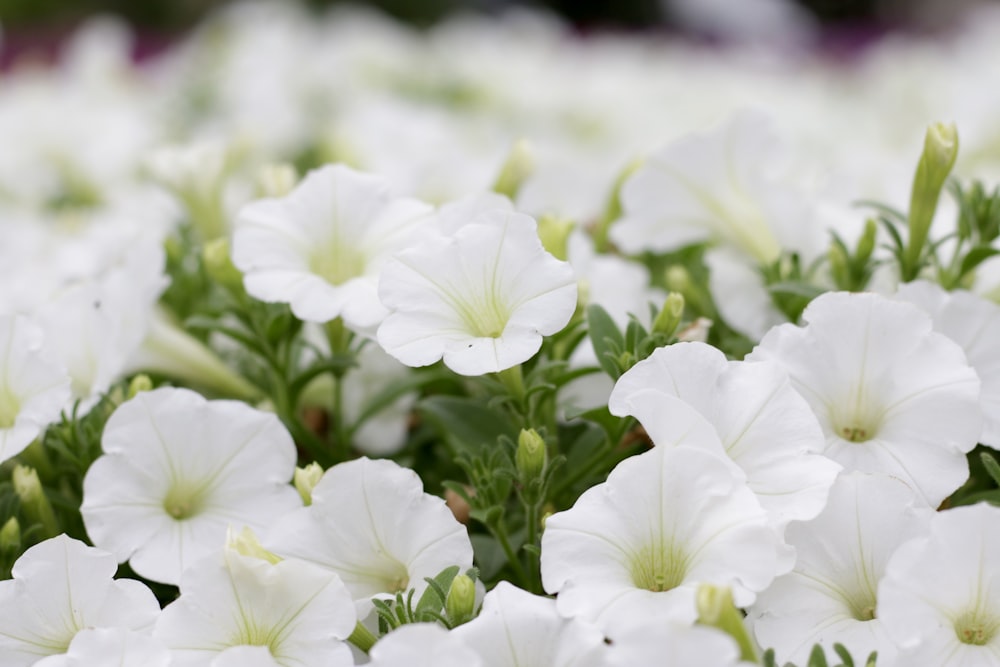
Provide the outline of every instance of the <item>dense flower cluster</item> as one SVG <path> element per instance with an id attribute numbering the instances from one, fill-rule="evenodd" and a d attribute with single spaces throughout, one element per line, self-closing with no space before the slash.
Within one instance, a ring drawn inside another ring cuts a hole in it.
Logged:
<path id="1" fill-rule="evenodd" d="M 878 42 L 847 65 L 810 52 L 698 46 L 657 36 L 583 36 L 536 14 L 456 19 L 419 33 L 354 9 L 315 16 L 286 3 L 232 5 L 157 58 L 134 64 L 127 30 L 107 19 L 85 25 L 50 66 L 15 61 L 0 85 L 0 650 L 0 665 L 52 667 L 334 667 L 339 666 L 536 667 L 819 665 L 822 657 L 878 667 L 1000 666 L 1000 226 L 1000 69 L 1000 13 L 983 13 L 951 39 Z"/>

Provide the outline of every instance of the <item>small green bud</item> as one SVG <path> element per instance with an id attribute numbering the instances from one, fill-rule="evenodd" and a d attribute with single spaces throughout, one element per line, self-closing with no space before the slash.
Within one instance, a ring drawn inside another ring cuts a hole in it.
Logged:
<path id="1" fill-rule="evenodd" d="M 231 261 L 229 240 L 225 238 L 217 238 L 206 243 L 202 250 L 202 260 L 206 271 L 213 280 L 230 290 L 243 290 L 243 275 Z"/>
<path id="2" fill-rule="evenodd" d="M 292 191 L 298 182 L 298 175 L 294 166 L 286 163 L 265 164 L 258 170 L 256 175 L 255 190 L 258 197 L 263 198 L 274 198 L 283 197 Z"/>
<path id="3" fill-rule="evenodd" d="M 515 142 L 494 184 L 493 189 L 497 193 L 505 195 L 511 199 L 515 198 L 522 184 L 534 170 L 534 152 L 531 145 L 528 141 L 522 139 Z"/>
<path id="4" fill-rule="evenodd" d="M 856 261 L 864 265 L 870 258 L 874 250 L 877 236 L 877 222 L 870 218 L 866 220 L 864 229 L 858 243 L 855 255 Z"/>
<path id="5" fill-rule="evenodd" d="M 901 268 L 903 281 L 913 281 L 919 273 L 921 261 L 930 226 L 936 210 L 941 190 L 956 160 L 959 146 L 957 131 L 954 124 L 933 123 L 928 129 L 925 136 L 924 149 L 917 167 L 913 182 L 908 220 L 909 236 Z"/>
<path id="6" fill-rule="evenodd" d="M 20 525 L 16 517 L 10 517 L 0 530 L 0 553 L 6 554 L 17 553 L 21 552 L 21 532 Z"/>
<path id="7" fill-rule="evenodd" d="M 455 627 L 472 619 L 475 612 L 476 590 L 474 581 L 468 576 L 464 574 L 458 574 L 453 579 L 446 597 L 445 608 L 448 618 Z"/>
<path id="8" fill-rule="evenodd" d="M 545 215 L 538 222 L 538 234 L 546 251 L 547 251 L 559 260 L 566 261 L 568 256 L 568 238 L 575 225 L 571 220 Z"/>
<path id="9" fill-rule="evenodd" d="M 665 270 L 665 281 L 668 289 L 685 295 L 692 288 L 692 280 L 689 272 L 683 265 L 672 265 Z"/>
<path id="10" fill-rule="evenodd" d="M 145 374 L 138 374 L 130 382 L 128 387 L 127 396 L 129 400 L 133 398 L 140 393 L 150 391 L 153 389 L 153 383 L 149 376 Z"/>
<path id="11" fill-rule="evenodd" d="M 749 635 L 743 621 L 743 615 L 735 606 L 730 588 L 711 584 L 700 584 L 696 593 L 696 605 L 699 624 L 716 628 L 727 633 L 736 641 L 740 648 L 742 660 L 756 664 L 759 662 L 756 647 Z"/>
<path id="12" fill-rule="evenodd" d="M 227 531 L 225 548 L 244 556 L 256 558 L 266 561 L 271 564 L 276 564 L 280 562 L 282 558 L 264 548 L 260 543 L 254 532 L 248 527 L 244 526 L 240 532 L 236 533 L 231 526 Z"/>
<path id="13" fill-rule="evenodd" d="M 849 259 L 843 248 L 837 243 L 831 243 L 828 253 L 828 258 L 832 275 L 838 287 L 842 289 L 848 289 L 850 281 Z"/>
<path id="14" fill-rule="evenodd" d="M 515 464 L 520 477 L 523 482 L 538 478 L 542 474 L 547 463 L 547 449 L 544 439 L 533 429 L 522 429 L 518 437 L 517 449 L 515 455 Z"/>
<path id="15" fill-rule="evenodd" d="M 685 305 L 685 300 L 682 294 L 675 292 L 670 292 L 667 297 L 661 310 L 655 319 L 652 325 L 652 332 L 671 336 L 674 334 L 682 319 Z"/>
<path id="16" fill-rule="evenodd" d="M 23 465 L 16 465 L 12 474 L 12 481 L 16 495 L 19 497 L 24 515 L 34 524 L 41 524 L 46 538 L 53 537 L 61 532 L 55 517 L 51 504 L 45 494 L 37 473 L 34 469 Z"/>
<path id="17" fill-rule="evenodd" d="M 297 467 L 294 473 L 293 480 L 294 485 L 302 498 L 306 506 L 311 505 L 312 492 L 324 474 L 323 468 L 315 461 L 303 467 Z"/>

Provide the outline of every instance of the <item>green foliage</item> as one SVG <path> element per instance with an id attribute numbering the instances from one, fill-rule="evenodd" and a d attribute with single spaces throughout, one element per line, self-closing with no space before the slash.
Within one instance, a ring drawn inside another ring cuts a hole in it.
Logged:
<path id="1" fill-rule="evenodd" d="M 840 662 L 833 664 L 829 662 L 822 646 L 818 644 L 814 645 L 807 663 L 801 667 L 876 667 L 877 652 L 872 652 L 863 663 L 856 663 L 847 649 L 842 644 L 834 643 L 833 650 Z M 773 648 L 764 653 L 761 665 L 765 667 L 799 667 L 793 663 L 789 662 L 779 666 L 775 659 Z"/>

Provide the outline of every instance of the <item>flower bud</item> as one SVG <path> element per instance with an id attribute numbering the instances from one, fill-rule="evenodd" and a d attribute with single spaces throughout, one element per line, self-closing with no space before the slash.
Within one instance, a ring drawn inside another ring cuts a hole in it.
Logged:
<path id="1" fill-rule="evenodd" d="M 727 633 L 736 641 L 740 648 L 742 660 L 758 664 L 757 652 L 754 642 L 750 637 L 744 624 L 742 614 L 735 606 L 730 588 L 711 584 L 700 584 L 696 593 L 696 605 L 699 624 L 716 628 Z"/>
<path id="2" fill-rule="evenodd" d="M 454 626 L 460 625 L 472 619 L 475 611 L 476 592 L 475 583 L 470 577 L 464 574 L 458 574 L 452 581 L 446 597 L 445 608 L 448 618 Z"/>
<path id="3" fill-rule="evenodd" d="M 872 218 L 866 220 L 863 232 L 856 249 L 855 258 L 858 263 L 865 264 L 869 259 L 874 251 L 877 234 L 877 223 Z"/>
<path id="4" fill-rule="evenodd" d="M 311 505 L 312 492 L 324 474 L 323 468 L 315 461 L 303 467 L 297 467 L 294 473 L 293 480 L 294 485 L 302 498 L 306 506 Z"/>
<path id="5" fill-rule="evenodd" d="M 213 280 L 229 290 L 243 290 L 243 275 L 233 264 L 231 260 L 229 240 L 225 238 L 218 238 L 206 243 L 202 250 L 202 260 L 206 271 Z"/>
<path id="6" fill-rule="evenodd" d="M 0 530 L 0 554 L 19 554 L 22 546 L 20 525 L 16 517 L 10 517 Z"/>
<path id="7" fill-rule="evenodd" d="M 493 188 L 495 192 L 505 195 L 513 201 L 522 184 L 534 170 L 534 152 L 530 143 L 523 139 L 515 142 L 506 160 L 501 169 Z"/>
<path id="8" fill-rule="evenodd" d="M 260 543 L 254 532 L 248 527 L 244 526 L 239 533 L 235 533 L 231 525 L 227 531 L 225 548 L 241 555 L 260 559 L 272 564 L 276 564 L 282 560 L 279 556 L 265 549 Z"/>
<path id="9" fill-rule="evenodd" d="M 544 439 L 533 429 L 522 429 L 518 437 L 517 449 L 515 455 L 515 465 L 522 483 L 526 483 L 530 480 L 540 477 L 543 472 L 547 462 L 547 449 Z"/>
<path id="10" fill-rule="evenodd" d="M 538 232 L 543 248 L 559 260 L 566 261 L 568 256 L 568 238 L 575 225 L 571 220 L 545 215 L 538 222 Z"/>
<path id="11" fill-rule="evenodd" d="M 920 269 L 920 263 L 931 223 L 936 212 L 939 195 L 956 159 L 959 145 L 957 131 L 953 124 L 934 123 L 926 131 L 924 148 L 914 177 L 908 218 L 909 236 L 907 247 L 903 257 L 902 276 L 905 282 L 916 278 Z"/>
<path id="12" fill-rule="evenodd" d="M 261 198 L 279 198 L 289 194 L 298 182 L 298 175 L 294 166 L 286 163 L 273 163 L 264 165 L 257 171 L 255 185 L 256 195 Z"/>
<path id="13" fill-rule="evenodd" d="M 12 481 L 16 495 L 19 497 L 22 511 L 32 524 L 41 524 L 45 538 L 53 537 L 61 532 L 55 517 L 51 504 L 45 494 L 37 473 L 34 469 L 23 465 L 16 465 L 12 474 Z"/>
<path id="14" fill-rule="evenodd" d="M 127 394 L 127 399 L 130 400 L 140 393 L 150 391 L 153 389 L 153 383 L 149 376 L 145 374 L 138 374 L 129 383 Z"/>
<path id="15" fill-rule="evenodd" d="M 672 336 L 676 330 L 682 319 L 685 305 L 685 299 L 679 292 L 670 292 L 667 297 L 662 308 L 652 324 L 652 332 L 659 333 L 668 336 Z"/>

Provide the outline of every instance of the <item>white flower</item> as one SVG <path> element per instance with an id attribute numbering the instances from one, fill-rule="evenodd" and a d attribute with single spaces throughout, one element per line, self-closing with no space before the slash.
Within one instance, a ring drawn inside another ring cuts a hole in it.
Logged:
<path id="1" fill-rule="evenodd" d="M 243 524 L 263 531 L 277 516 L 302 505 L 298 493 L 289 485 L 297 459 L 292 439 L 276 417 L 235 401 L 209 401 L 187 389 L 163 388 L 141 393 L 118 408 L 106 424 L 102 440 L 104 455 L 92 464 L 84 480 L 84 500 L 80 512 L 93 543 L 111 551 L 121 561 L 128 560 L 135 571 L 150 580 L 176 584 L 186 566 L 221 547 L 229 523 Z"/>
<path id="2" fill-rule="evenodd" d="M 753 601 L 753 592 L 766 588 L 777 573 L 780 541 L 738 468 L 720 455 L 710 454 L 700 440 L 715 440 L 715 449 L 722 449 L 712 427 L 691 408 L 675 398 L 663 395 L 664 423 L 672 425 L 673 437 L 650 451 L 624 460 L 611 472 L 607 481 L 584 492 L 571 509 L 548 517 L 542 539 L 541 570 L 545 590 L 556 595 L 560 612 L 594 619 L 607 630 L 621 609 L 631 608 L 693 622 L 696 615 L 695 594 L 698 583 L 732 586 L 737 603 L 743 606 Z"/>
<path id="3" fill-rule="evenodd" d="M 450 632 L 440 625 L 429 623 L 416 623 L 402 626 L 381 638 L 369 652 L 371 659 L 368 667 L 483 667 L 485 663 L 473 649 L 465 645 L 455 633 Z"/>
<path id="4" fill-rule="evenodd" d="M 889 559 L 898 547 L 908 540 L 926 534 L 933 511 L 921 502 L 910 487 L 892 477 L 855 472 L 843 475 L 832 488 L 827 506 L 813 521 L 791 524 L 786 531 L 786 540 L 796 549 L 797 557 L 794 571 L 778 579 L 758 597 L 748 617 L 758 641 L 764 648 L 774 648 L 779 663 L 806 664 L 813 644 L 820 643 L 829 651 L 834 643 L 842 643 L 858 658 L 866 657 L 871 651 L 878 651 L 879 664 L 891 665 L 897 651 L 876 611 L 878 604 L 878 587 Z"/>
<path id="5" fill-rule="evenodd" d="M 247 657 L 245 649 L 226 656 L 233 647 L 263 647 L 275 664 L 285 667 L 298 667 L 302 665 L 347 666 L 354 664 L 350 650 L 344 642 L 354 629 L 357 619 L 350 595 L 337 575 L 318 567 L 292 559 L 272 563 L 262 558 L 246 555 L 228 547 L 186 568 L 180 582 L 181 596 L 164 609 L 157 621 L 154 636 L 173 651 L 175 667 L 206 667 L 210 665 L 241 664 L 236 658 Z M 270 665 L 264 650 L 251 652 L 249 664 Z"/>
<path id="6" fill-rule="evenodd" d="M 604 664 L 606 647 L 603 634 L 597 628 L 582 620 L 565 618 L 557 612 L 555 601 L 528 593 L 506 582 L 502 582 L 486 595 L 480 614 L 473 620 L 451 631 L 480 656 L 484 667 L 597 667 Z"/>
<path id="7" fill-rule="evenodd" d="M 784 166 L 775 158 L 777 141 L 766 118 L 752 113 L 741 113 L 711 132 L 681 138 L 653 155 L 624 184 L 621 194 L 623 217 L 610 229 L 611 238 L 624 251 L 634 255 L 644 251 L 667 252 L 691 244 L 712 241 L 733 247 L 759 264 L 771 264 L 783 250 L 810 251 L 822 237 L 822 230 L 804 223 L 809 221 L 807 201 L 780 173 Z"/>
<path id="8" fill-rule="evenodd" d="M 0 582 L 0 663 L 8 667 L 20 667 L 34 664 L 42 657 L 67 653 L 79 631 L 98 628 L 121 628 L 144 631 L 151 627 L 160 612 L 158 603 L 150 590 L 142 583 L 130 579 L 112 580 L 118 566 L 112 555 L 61 534 L 31 547 L 18 558 L 12 569 L 13 579 Z"/>
<path id="9" fill-rule="evenodd" d="M 0 462 L 17 455 L 34 440 L 48 424 L 56 420 L 69 398 L 69 378 L 62 368 L 48 359 L 43 348 L 42 332 L 26 318 L 20 316 L 0 315 L 0 407 Z"/>
<path id="10" fill-rule="evenodd" d="M 392 312 L 378 329 L 378 342 L 388 352 L 409 366 L 425 366 L 441 359 L 451 370 L 463 375 L 477 375 L 504 370 L 530 359 L 540 348 L 543 336 L 554 334 L 566 326 L 576 307 L 576 284 L 571 267 L 545 252 L 537 234 L 535 221 L 526 215 L 497 210 L 482 214 L 450 236 L 429 238 L 419 245 L 396 254 L 385 266 L 380 280 L 379 297 Z"/>
<path id="11" fill-rule="evenodd" d="M 960 345 L 964 351 L 969 363 L 976 371 L 982 383 L 980 401 L 985 419 L 979 441 L 994 447 L 1000 446 L 1000 348 L 995 344 L 1000 338 L 1000 305 L 963 290 L 948 292 L 936 284 L 921 280 L 901 285 L 895 298 L 917 305 L 930 315 L 935 329 Z"/>
<path id="12" fill-rule="evenodd" d="M 266 537 L 265 546 L 277 554 L 312 562 L 339 574 L 358 605 L 360 617 L 372 609 L 371 598 L 388 596 L 414 588 L 418 597 L 426 586 L 425 577 L 434 577 L 447 567 L 457 565 L 463 570 L 472 566 L 472 547 L 465 527 L 457 521 L 442 499 L 424 493 L 422 483 L 417 474 L 389 460 L 372 460 L 362 458 L 331 467 L 312 490 L 312 504 L 284 516 Z"/>
<path id="13" fill-rule="evenodd" d="M 960 507 L 937 513 L 931 518 L 929 535 L 912 540 L 899 548 L 888 563 L 879 590 L 879 602 L 876 613 L 891 636 L 900 647 L 899 665 L 909 667 L 983 667 L 1000 664 L 1000 508 L 984 504 L 968 507 Z"/>
<path id="14" fill-rule="evenodd" d="M 34 667 L 169 667 L 171 663 L 171 653 L 158 641 L 147 635 L 124 628 L 89 628 L 79 631 L 74 637 L 65 654 L 47 657 L 34 664 Z"/>
<path id="15" fill-rule="evenodd" d="M 745 663 L 740 663 L 740 650 L 734 639 L 726 633 L 712 627 L 702 626 L 662 617 L 623 610 L 623 615 L 615 621 L 615 626 L 620 628 L 608 654 L 608 667 L 635 667 L 639 665 L 655 665 L 659 667 L 736 667 Z"/>
<path id="16" fill-rule="evenodd" d="M 814 300 L 803 313 L 803 327 L 787 324 L 771 329 L 747 360 L 775 360 L 786 368 L 795 388 L 809 402 L 827 438 L 825 454 L 843 465 L 846 470 L 882 472 L 898 477 L 915 488 L 928 504 L 935 507 L 969 477 L 965 454 L 975 446 L 983 421 L 979 405 L 979 381 L 958 344 L 931 330 L 931 319 L 917 307 L 871 294 L 827 293 Z"/>
<path id="17" fill-rule="evenodd" d="M 233 263 L 245 273 L 244 282 L 248 293 L 262 301 L 289 303 L 294 314 L 305 321 L 325 322 L 341 316 L 347 325 L 356 330 L 368 330 L 377 325 L 386 314 L 377 296 L 378 274 L 383 262 L 393 252 L 403 247 L 421 219 L 429 213 L 430 206 L 414 199 L 393 197 L 386 183 L 378 177 L 353 171 L 343 165 L 330 165 L 309 173 L 289 195 L 283 198 L 258 200 L 244 207 L 239 214 L 233 240 Z"/>
<path id="18" fill-rule="evenodd" d="M 746 473 L 748 483 L 776 527 L 783 528 L 789 521 L 809 519 L 817 515 L 825 504 L 828 491 L 840 469 L 837 464 L 818 454 L 825 446 L 824 436 L 808 404 L 793 389 L 784 370 L 776 363 L 729 362 L 721 351 L 703 343 L 679 343 L 658 349 L 619 378 L 609 401 L 611 414 L 636 416 L 657 443 L 657 433 L 670 425 L 662 425 L 660 392 L 680 399 L 698 411 L 715 429 L 723 448 L 716 452 L 728 456 Z"/>

